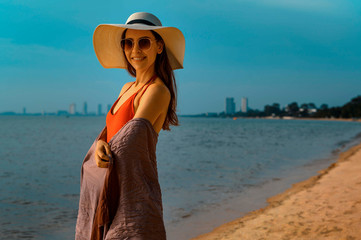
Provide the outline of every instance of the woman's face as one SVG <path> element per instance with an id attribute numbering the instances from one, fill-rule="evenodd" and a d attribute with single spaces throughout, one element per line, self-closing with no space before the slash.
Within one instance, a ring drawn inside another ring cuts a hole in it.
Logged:
<path id="1" fill-rule="evenodd" d="M 140 30 L 128 29 L 125 35 L 125 39 L 131 39 L 133 44 L 131 48 L 129 46 L 124 48 L 124 52 L 126 57 L 128 61 L 134 68 L 137 72 L 150 70 L 152 67 L 154 70 L 154 65 L 156 58 L 157 54 L 161 53 L 163 49 L 163 44 L 155 39 L 154 35 L 148 30 Z M 150 46 L 144 46 L 142 41 L 140 45 L 138 40 L 144 38 L 150 40 Z"/>

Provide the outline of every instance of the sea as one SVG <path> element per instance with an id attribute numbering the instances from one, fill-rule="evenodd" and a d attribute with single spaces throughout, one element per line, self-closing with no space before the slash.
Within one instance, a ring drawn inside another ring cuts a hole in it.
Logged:
<path id="1" fill-rule="evenodd" d="M 156 150 L 159 181 L 162 192 L 164 219 L 168 240 L 187 239 L 208 231 L 222 222 L 231 220 L 266 204 L 266 199 L 290 187 L 293 183 L 304 180 L 336 161 L 339 153 L 361 142 L 361 123 L 352 121 L 255 119 L 209 118 L 179 117 L 180 126 L 172 126 L 170 131 L 160 131 Z M 80 187 L 80 173 L 82 161 L 94 140 L 105 125 L 105 116 L 0 116 L 0 239 L 24 239 L 55 240 L 74 239 Z"/>

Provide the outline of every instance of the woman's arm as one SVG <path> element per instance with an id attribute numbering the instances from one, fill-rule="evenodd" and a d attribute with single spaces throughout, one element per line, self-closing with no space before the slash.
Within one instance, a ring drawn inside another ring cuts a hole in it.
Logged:
<path id="1" fill-rule="evenodd" d="M 153 126 L 157 119 L 163 112 L 167 112 L 171 97 L 169 90 L 165 85 L 157 84 L 151 84 L 147 89 L 140 100 L 137 110 L 133 118 L 144 118 L 149 120 Z"/>
<path id="2" fill-rule="evenodd" d="M 103 132 L 101 134 L 98 140 L 102 140 L 106 142 L 107 142 L 107 128 L 105 128 Z"/>

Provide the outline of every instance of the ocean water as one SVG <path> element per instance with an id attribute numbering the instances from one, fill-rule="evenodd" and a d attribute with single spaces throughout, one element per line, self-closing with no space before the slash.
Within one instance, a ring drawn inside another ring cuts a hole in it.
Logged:
<path id="1" fill-rule="evenodd" d="M 171 131 L 160 131 L 157 147 L 157 156 L 159 179 L 162 191 L 165 224 L 168 228 L 206 210 L 220 202 L 235 197 L 253 186 L 260 185 L 270 180 L 286 177 L 288 172 L 319 160 L 336 158 L 338 152 L 344 150 L 361 140 L 361 124 L 356 122 L 293 120 L 246 119 L 190 118 L 180 117 L 180 127 L 171 127 Z M 0 155 L 1 159 L 0 176 L 0 239 L 73 239 L 78 208 L 80 171 L 83 159 L 95 138 L 104 126 L 106 117 L 72 117 L 40 116 L 0 116 Z"/>

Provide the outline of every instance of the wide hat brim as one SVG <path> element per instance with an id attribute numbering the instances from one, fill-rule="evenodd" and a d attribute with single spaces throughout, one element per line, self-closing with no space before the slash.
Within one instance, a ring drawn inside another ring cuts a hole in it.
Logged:
<path id="1" fill-rule="evenodd" d="M 172 69 L 182 69 L 185 49 L 185 39 L 181 31 L 174 27 L 153 26 L 149 26 L 142 24 L 101 24 L 96 27 L 93 36 L 93 44 L 96 55 L 99 61 L 104 68 L 122 68 L 127 69 L 127 61 L 121 48 L 120 43 L 122 34 L 125 29 L 148 30 L 153 30 L 159 34 L 164 41 L 169 61 Z"/>

